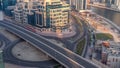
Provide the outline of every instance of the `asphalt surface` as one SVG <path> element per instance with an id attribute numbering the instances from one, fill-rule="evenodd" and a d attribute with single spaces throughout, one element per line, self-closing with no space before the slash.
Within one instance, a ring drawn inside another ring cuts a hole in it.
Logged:
<path id="1" fill-rule="evenodd" d="M 3 24 L 3 22 L 0 24 L 10 29 L 8 29 L 8 30 L 15 33 L 16 34 L 24 39 L 27 39 L 25 40 L 33 44 L 38 48 L 42 50 L 47 53 L 49 53 L 49 57 L 50 56 L 61 63 L 62 64 L 66 67 L 73 68 L 77 68 L 82 67 L 78 64 L 80 64 L 87 68 L 96 68 L 98 67 L 94 65 L 85 60 L 72 52 L 64 48 L 62 48 L 53 44 L 54 43 L 51 43 L 47 40 L 46 40 L 43 38 L 34 34 L 35 33 L 32 33 L 24 29 L 22 29 L 18 26 L 8 23 L 4 22 Z M 69 60 L 68 58 L 69 56 Z M 74 59 L 74 63 L 73 61 Z"/>
<path id="2" fill-rule="evenodd" d="M 4 46 L 5 47 L 1 49 L 3 49 L 3 55 L 4 59 L 3 57 L 4 61 L 4 62 L 11 63 L 24 66 L 35 67 L 46 68 L 50 68 L 54 66 L 59 64 L 59 63 L 52 59 L 51 60 L 41 61 L 27 61 L 19 59 L 14 56 L 13 56 L 12 52 L 12 48 L 18 43 L 25 40 L 20 39 L 16 40 L 12 42 L 4 36 L 5 35 L 0 34 L 0 41 L 2 41 L 2 45 L 1 43 L 0 48 Z M 4 44 L 3 45 L 3 43 L 4 43 Z"/>
<path id="3" fill-rule="evenodd" d="M 58 65 L 58 61 L 57 63 L 56 61 L 52 59 L 53 60 L 39 61 L 27 61 L 19 59 L 14 56 L 13 56 L 12 52 L 12 48 L 18 43 L 25 40 L 20 39 L 16 40 L 12 42 L 4 36 L 5 35 L 0 34 L 0 41 L 4 42 L 3 55 L 4 59 L 3 57 L 4 61 L 4 62 L 11 63 L 24 66 L 35 67 L 46 68 L 50 68 L 56 65 Z M 0 45 L 1 48 L 3 45 Z"/>
<path id="4" fill-rule="evenodd" d="M 85 38 L 86 34 L 87 36 L 87 31 L 86 27 L 87 27 L 85 23 L 83 22 L 85 21 L 80 20 L 80 22 L 76 21 L 74 17 L 72 15 L 71 17 L 73 18 L 71 18 L 73 21 L 72 26 L 73 24 L 75 28 L 76 26 L 75 32 L 77 33 L 73 36 L 68 38 L 60 38 L 56 37 L 44 36 L 45 38 L 54 39 L 63 43 L 64 43 L 64 47 L 65 47 L 70 50 L 74 52 L 76 52 L 76 48 L 78 43 L 78 41 L 80 41 Z M 84 31 L 80 33 L 80 29 L 82 28 L 83 30 Z M 82 24 L 82 27 L 81 27 L 78 25 Z M 73 40 L 72 41 L 72 39 L 73 39 Z"/>
<path id="5" fill-rule="evenodd" d="M 26 41 L 30 42 L 32 45 L 35 45 L 35 47 L 41 50 L 49 55 L 50 57 L 54 58 L 56 60 L 60 63 L 66 67 L 68 67 L 68 68 L 81 68 L 83 66 L 80 65 L 66 56 L 65 56 L 59 52 L 58 52 L 58 50 L 56 50 L 46 45 L 46 44 L 43 43 L 42 42 L 48 43 L 48 45 L 55 45 L 51 43 L 46 42 L 44 39 L 41 40 L 40 38 L 38 40 L 36 40 L 38 37 L 36 37 L 36 35 L 27 36 L 26 34 L 23 34 L 27 32 L 19 32 L 19 31 L 22 31 L 22 30 L 20 30 L 20 29 L 16 30 L 17 28 L 13 28 L 15 26 L 9 27 L 10 25 L 5 24 L 4 26 L 6 26 L 10 32 L 15 32 L 15 34 L 26 40 Z M 35 36 L 36 37 L 36 39 L 33 39 L 33 37 L 31 37 L 31 36 Z M 28 33 L 30 35 L 31 33 Z M 40 40 L 39 42 L 38 40 Z M 55 47 L 55 46 L 52 46 Z M 14 30 L 14 29 L 16 29 Z M 43 41 L 41 42 L 41 41 Z M 56 49 L 58 49 L 56 48 Z M 5 22 L 4 23 L 5 23 Z M 7 25 L 7 26 L 6 25 Z M 24 30 L 23 30 L 24 31 Z M 26 39 L 27 39 L 27 40 Z M 31 42 L 32 42 L 32 43 Z M 67 65 L 67 66 L 66 66 Z"/>
<path id="6" fill-rule="evenodd" d="M 26 66 L 35 67 L 48 68 L 56 64 L 59 64 L 57 62 L 53 60 L 45 61 L 35 61 L 37 62 L 33 61 L 27 61 L 19 59 L 14 56 L 13 56 L 12 52 L 12 48 L 18 43 L 24 41 L 21 39 L 19 39 L 13 42 L 14 43 L 9 44 L 9 46 L 5 48 L 3 52 L 5 53 L 3 53 L 4 57 L 4 61 L 6 62 L 13 63 L 19 65 Z M 46 67 L 46 65 L 47 65 L 47 66 Z"/>
<path id="7" fill-rule="evenodd" d="M 79 37 L 80 39 L 84 38 L 83 34 L 85 34 L 84 33 L 80 36 L 80 30 L 79 29 L 80 29 L 79 23 L 76 23 L 76 21 L 74 20 L 74 23 L 72 25 L 75 25 L 76 28 L 78 29 L 75 30 L 76 31 L 76 35 L 73 36 L 69 38 L 62 38 L 61 39 L 56 37 L 46 37 L 47 38 L 58 40 L 61 41 L 62 43 L 65 43 L 66 46 L 64 46 L 73 51 L 75 46 L 74 45 L 72 42 L 69 41 L 70 38 L 75 38 L 76 40 L 79 40 Z M 8 56 L 8 57 L 6 57 L 7 58 L 5 61 L 7 61 L 7 62 L 11 62 L 11 63 L 19 64 L 19 65 L 25 65 L 25 66 L 40 66 L 43 65 L 44 66 L 45 64 L 42 64 L 40 62 L 28 62 L 28 61 L 23 61 L 16 58 L 16 59 L 14 59 L 16 57 L 12 56 L 11 52 L 10 52 L 12 48 L 15 45 L 11 46 L 11 47 L 7 48 L 8 50 L 7 50 L 7 53 L 10 53 L 9 55 L 5 55 Z M 49 63 L 46 60 L 45 63 Z M 8 58 L 9 56 L 11 56 L 11 58 Z M 41 65 L 39 65 L 37 63 L 40 63 Z M 12 60 L 8 60 L 8 59 L 12 59 Z M 15 62 L 20 61 L 18 63 Z M 54 62 L 51 62 L 49 64 Z M 46 64 L 47 66 L 48 64 Z M 13 61 L 16 60 L 16 61 Z M 70 45 L 68 46 L 68 45 Z M 25 62 L 27 62 L 25 63 Z M 77 39 L 76 38 L 77 38 Z M 73 40 L 74 41 L 74 40 Z M 54 64 L 55 64 L 55 63 Z"/>
<path id="8" fill-rule="evenodd" d="M 5 43 L 4 46 L 7 46 L 11 41 L 4 36 L 5 35 L 0 34 L 0 41 L 2 41 L 2 44 Z M 1 48 L 3 45 L 0 46 Z"/>

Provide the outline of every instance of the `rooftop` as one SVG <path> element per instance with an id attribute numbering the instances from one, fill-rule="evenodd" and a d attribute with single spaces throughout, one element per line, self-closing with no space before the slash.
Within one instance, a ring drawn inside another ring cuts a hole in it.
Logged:
<path id="1" fill-rule="evenodd" d="M 113 56 L 120 57 L 120 43 L 117 43 L 113 41 L 109 41 L 109 47 L 102 46 L 102 51 L 103 53 L 107 53 L 109 57 L 110 56 Z"/>

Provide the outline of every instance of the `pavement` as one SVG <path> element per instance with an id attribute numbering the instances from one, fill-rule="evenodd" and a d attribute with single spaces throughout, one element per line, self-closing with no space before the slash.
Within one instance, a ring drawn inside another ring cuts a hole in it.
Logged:
<path id="1" fill-rule="evenodd" d="M 64 64 L 68 64 L 67 65 L 71 62 L 67 62 L 67 63 L 64 61 L 67 61 L 66 57 L 63 58 L 61 57 L 58 58 L 58 56 L 62 56 L 60 54 L 56 53 L 56 52 L 60 51 L 59 52 L 64 54 L 68 56 L 67 57 L 69 56 L 71 59 L 75 59 L 75 61 L 80 63 L 81 64 L 82 64 L 86 67 L 91 67 L 90 65 L 92 64 L 87 63 L 85 60 L 83 61 L 82 61 L 83 59 L 82 57 L 80 58 L 79 59 L 76 54 L 76 56 L 71 54 L 75 54 L 72 52 L 67 52 L 70 50 L 66 51 L 67 50 L 63 48 L 62 50 L 62 47 L 57 48 L 59 47 L 55 45 L 52 45 L 54 44 L 46 41 L 49 41 L 42 38 L 44 37 L 40 38 L 39 39 L 40 36 L 35 35 L 35 34 L 28 31 L 24 29 L 24 30 L 20 28 L 19 29 L 17 25 L 17 27 L 14 25 L 13 25 L 11 24 L 10 26 L 10 23 L 6 23 L 7 24 L 3 26 L 7 26 L 9 24 L 9 26 L 8 28 L 12 29 L 10 31 L 14 32 L 15 31 L 15 33 L 16 34 L 21 36 L 19 37 L 21 37 L 25 39 L 30 42 L 33 42 L 31 43 L 36 45 L 34 46 L 41 48 L 46 50 L 44 51 L 50 52 L 50 54 L 54 55 L 54 56 L 54 57 L 58 59 L 63 59 L 59 61 L 62 61 L 66 63 Z M 54 53 L 52 51 L 54 50 L 52 50 L 46 47 L 48 47 L 47 45 L 50 45 L 48 46 L 51 47 L 55 49 Z M 43 43 L 40 43 L 41 41 L 46 44 L 48 44 L 46 45 L 45 44 L 43 48 L 43 45 L 40 45 L 41 44 Z M 93 67 L 97 68 L 96 67 L 96 66 L 93 65 L 92 66 L 92 68 L 95 68 Z M 75 65 L 69 65 L 70 67 Z M 14 28 L 15 28 L 17 29 L 14 29 L 13 30 L 13 26 L 14 26 Z M 0 24 L 6 24 L 4 23 L 6 22 L 2 23 Z M 20 32 L 18 33 L 16 33 L 16 32 Z M 39 40 L 39 42 L 36 41 Z M 81 60 L 82 62 L 80 62 Z M 39 44 L 39 47 L 38 45 Z M 54 54 L 57 54 L 55 55 Z"/>
<path id="2" fill-rule="evenodd" d="M 76 29 L 75 26 L 72 26 L 70 27 L 64 31 L 60 32 L 54 32 L 49 30 L 47 31 L 39 31 L 41 30 L 36 28 L 36 30 L 35 28 L 36 33 L 44 36 L 49 36 L 61 38 L 65 38 L 74 36 L 76 34 L 75 29 Z"/>
<path id="3" fill-rule="evenodd" d="M 18 36 L 16 39 L 16 36 L 15 36 L 9 32 L 5 30 L 6 29 L 0 26 L 0 31 L 2 31 L 2 35 L 0 32 L 0 40 L 4 42 L 4 45 L 0 46 L 4 51 L 3 52 L 4 54 L 5 68 L 35 68 L 39 66 L 40 67 L 44 68 L 48 68 L 48 66 L 52 66 L 56 64 L 59 64 L 47 56 L 44 56 L 44 53 L 40 51 L 31 45 L 24 43 L 25 42 L 21 43 L 17 44 Z M 23 55 L 19 56 L 20 59 L 14 59 L 19 57 L 15 56 L 12 56 L 19 53 Z M 6 36 L 6 33 L 10 33 L 8 34 Z M 22 61 L 25 59 L 26 59 L 26 61 Z M 12 51 L 15 53 L 10 52 Z M 11 39 L 13 40 L 8 40 Z M 10 35 L 10 39 L 9 37 Z M 16 47 L 16 43 L 17 45 Z"/>
<path id="4" fill-rule="evenodd" d="M 61 41 L 53 39 L 47 39 L 50 41 L 54 43 L 59 46 L 64 47 L 66 45 L 61 42 Z"/>
<path id="5" fill-rule="evenodd" d="M 0 39 L 1 43 L 0 47 L 2 50 L 10 43 L 12 42 L 4 36 L 5 35 L 0 34 Z"/>

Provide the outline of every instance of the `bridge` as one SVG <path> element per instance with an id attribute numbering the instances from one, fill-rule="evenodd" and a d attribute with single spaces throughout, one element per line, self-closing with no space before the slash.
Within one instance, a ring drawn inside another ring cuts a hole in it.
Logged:
<path id="1" fill-rule="evenodd" d="M 31 44 L 35 47 L 39 49 L 45 53 L 58 62 L 62 65 L 67 68 L 101 68 L 90 61 L 87 60 L 71 51 L 63 47 L 55 45 L 55 44 L 43 37 L 34 33 L 35 32 L 32 32 L 20 26 L 13 23 L 11 23 L 7 21 L 0 21 L 0 25 L 3 26 L 9 31 L 15 34 Z"/>

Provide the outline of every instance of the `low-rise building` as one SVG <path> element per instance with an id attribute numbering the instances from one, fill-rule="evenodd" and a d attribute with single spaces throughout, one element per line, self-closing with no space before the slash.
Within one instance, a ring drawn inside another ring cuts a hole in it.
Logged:
<path id="1" fill-rule="evenodd" d="M 103 45 L 102 48 L 102 61 L 105 61 L 106 65 L 107 65 L 111 68 L 120 68 L 120 45 L 119 47 L 120 43 L 117 43 L 112 41 L 108 41 L 106 44 L 106 42 L 101 45 Z M 106 45 L 107 45 L 107 46 L 106 47 Z"/>

